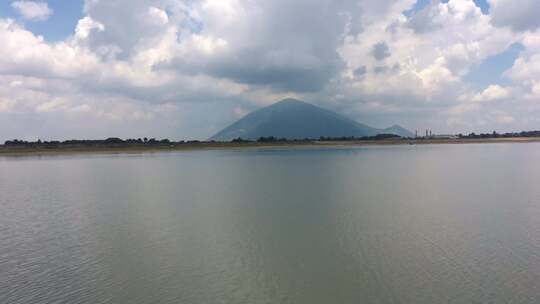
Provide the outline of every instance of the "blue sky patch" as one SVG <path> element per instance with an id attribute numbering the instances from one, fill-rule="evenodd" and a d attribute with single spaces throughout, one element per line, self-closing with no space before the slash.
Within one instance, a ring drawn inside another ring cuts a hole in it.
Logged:
<path id="1" fill-rule="evenodd" d="M 23 24 L 24 27 L 36 34 L 42 36 L 48 41 L 61 41 L 73 33 L 79 19 L 83 18 L 83 12 L 84 0 L 49 0 L 47 2 L 49 7 L 54 11 L 48 20 L 35 22 L 33 21 L 24 20 L 11 6 L 12 1 L 0 1 L 0 18 L 11 18 L 16 20 L 19 24 Z"/>
<path id="2" fill-rule="evenodd" d="M 430 4 L 433 0 L 418 0 L 412 8 L 404 12 L 404 14 L 408 17 L 421 10 Z M 487 1 L 488 0 L 473 0 L 477 6 L 481 8 L 481 9 L 484 14 L 488 14 L 489 10 L 489 5 Z M 448 0 L 443 0 L 440 2 L 444 3 L 448 3 Z"/>
<path id="3" fill-rule="evenodd" d="M 469 83 L 476 88 L 484 88 L 492 84 L 506 85 L 510 84 L 510 80 L 503 77 L 503 73 L 512 67 L 520 52 L 524 50 L 524 46 L 520 43 L 516 43 L 511 45 L 508 49 L 501 53 L 486 59 L 478 65 L 473 67 L 469 73 L 465 76 L 463 80 Z"/>

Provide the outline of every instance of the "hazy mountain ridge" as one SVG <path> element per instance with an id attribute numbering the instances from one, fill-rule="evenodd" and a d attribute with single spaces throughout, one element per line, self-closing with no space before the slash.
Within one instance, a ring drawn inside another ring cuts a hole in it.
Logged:
<path id="1" fill-rule="evenodd" d="M 410 137 L 414 135 L 411 132 L 397 125 L 391 127 L 386 129 L 378 129 L 355 121 L 337 113 L 305 102 L 293 99 L 286 99 L 269 106 L 255 111 L 249 114 L 227 127 L 210 138 L 210 140 L 223 141 L 229 141 L 236 138 L 255 140 L 261 137 L 273 136 L 278 138 L 297 139 L 327 137 L 354 137 L 373 136 L 379 134 L 394 134 L 405 137 Z"/>

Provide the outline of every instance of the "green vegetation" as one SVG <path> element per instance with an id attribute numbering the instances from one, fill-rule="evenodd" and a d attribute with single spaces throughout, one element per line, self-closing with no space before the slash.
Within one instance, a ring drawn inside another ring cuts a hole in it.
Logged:
<path id="1" fill-rule="evenodd" d="M 540 131 L 525 131 L 514 133 L 506 133 L 500 134 L 495 131 L 491 132 L 493 133 L 487 133 L 475 134 L 474 132 L 469 134 L 469 135 L 458 134 L 458 138 L 480 139 L 495 138 L 535 138 L 540 137 Z"/>
<path id="2" fill-rule="evenodd" d="M 277 138 L 272 136 L 266 137 L 261 137 L 255 141 L 239 138 L 233 139 L 231 142 L 225 141 L 220 142 L 216 141 L 198 141 L 198 140 L 174 142 L 168 139 L 157 140 L 154 138 L 149 138 L 128 139 L 124 140 L 119 138 L 114 137 L 103 140 L 78 140 L 54 141 L 27 141 L 15 139 L 6 141 L 4 144 L 5 147 L 18 148 L 43 148 L 90 147 L 156 147 L 186 145 L 195 145 L 199 144 L 204 145 L 220 143 L 220 144 L 233 143 L 292 143 L 322 141 L 358 141 L 375 140 L 400 139 L 401 137 L 391 134 L 378 134 L 380 135 L 365 137 L 339 137 L 335 138 L 327 137 L 321 137 L 317 139 L 306 138 L 301 140 L 289 140 L 285 138 Z"/>

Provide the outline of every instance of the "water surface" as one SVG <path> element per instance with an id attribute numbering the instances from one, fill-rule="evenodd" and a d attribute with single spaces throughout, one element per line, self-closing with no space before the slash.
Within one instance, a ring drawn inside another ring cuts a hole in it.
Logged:
<path id="1" fill-rule="evenodd" d="M 151 303 L 540 303 L 540 144 L 519 144 L 440 145 L 320 149 L 209 151 L 131 155 L 100 155 L 0 158 L 0 303 L 26 304 L 49 303 L 118 304 Z"/>

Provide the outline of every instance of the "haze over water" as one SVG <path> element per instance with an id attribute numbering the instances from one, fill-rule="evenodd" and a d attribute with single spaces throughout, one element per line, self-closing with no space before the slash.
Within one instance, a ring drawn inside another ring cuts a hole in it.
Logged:
<path id="1" fill-rule="evenodd" d="M 540 144 L 473 144 L 354 148 L 218 151 L 131 155 L 101 155 L 0 158 L 0 303 L 88 303 L 448 303 L 540 303 Z"/>

